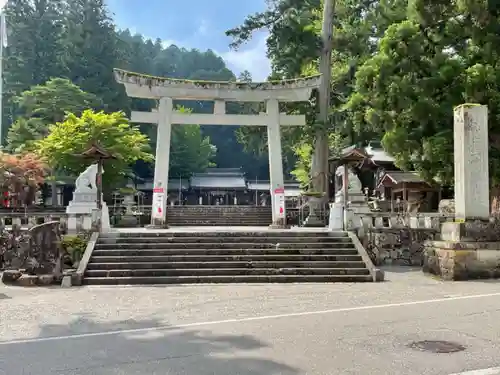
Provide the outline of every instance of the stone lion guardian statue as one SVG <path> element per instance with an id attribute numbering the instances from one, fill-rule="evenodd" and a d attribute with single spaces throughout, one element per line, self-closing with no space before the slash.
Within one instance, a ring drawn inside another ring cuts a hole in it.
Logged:
<path id="1" fill-rule="evenodd" d="M 76 188 L 75 192 L 84 192 L 93 191 L 97 190 L 96 179 L 97 181 L 98 165 L 96 164 L 91 164 L 86 170 L 82 172 L 76 180 L 75 183 Z M 104 170 L 101 171 L 104 173 Z"/>

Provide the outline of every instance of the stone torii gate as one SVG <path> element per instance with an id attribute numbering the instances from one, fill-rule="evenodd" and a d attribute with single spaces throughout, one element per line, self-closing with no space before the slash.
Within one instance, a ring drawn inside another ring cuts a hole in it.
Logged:
<path id="1" fill-rule="evenodd" d="M 305 126 L 305 115 L 289 115 L 280 113 L 279 102 L 296 102 L 307 101 L 311 98 L 312 90 L 319 87 L 321 76 L 319 75 L 300 79 L 258 83 L 203 81 L 194 81 L 157 77 L 115 69 L 114 71 L 117 82 L 124 85 L 128 96 L 138 98 L 155 99 L 159 101 L 158 109 L 151 112 L 131 112 L 131 122 L 157 124 L 157 139 L 154 178 L 152 224 L 158 226 L 165 226 L 167 222 L 165 193 L 168 185 L 171 132 L 171 124 L 267 126 L 270 178 L 270 191 L 272 199 L 272 226 L 280 227 L 284 225 L 286 216 L 284 202 L 284 181 L 280 126 Z M 178 113 L 172 103 L 176 100 L 195 100 L 214 101 L 214 114 Z M 255 115 L 236 115 L 226 114 L 226 101 L 235 102 L 266 102 L 266 112 Z"/>

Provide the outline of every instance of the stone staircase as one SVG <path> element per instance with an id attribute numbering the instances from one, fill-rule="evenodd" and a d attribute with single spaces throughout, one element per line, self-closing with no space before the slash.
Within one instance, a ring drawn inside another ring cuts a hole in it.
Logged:
<path id="1" fill-rule="evenodd" d="M 269 226 L 272 222 L 272 214 L 270 206 L 169 206 L 167 209 L 167 221 L 169 226 Z"/>
<path id="2" fill-rule="evenodd" d="M 266 231 L 185 232 L 137 232 L 101 234 L 96 243 L 84 273 L 83 284 L 90 285 L 105 285 L 211 283 L 246 283 L 343 282 L 374 281 L 374 275 L 372 270 L 347 233 L 343 232 L 336 233 L 296 231 Z"/>

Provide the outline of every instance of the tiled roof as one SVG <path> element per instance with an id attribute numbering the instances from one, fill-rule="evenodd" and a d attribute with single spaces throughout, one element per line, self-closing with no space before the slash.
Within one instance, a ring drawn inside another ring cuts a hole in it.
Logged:
<path id="1" fill-rule="evenodd" d="M 246 189 L 246 184 L 245 180 L 243 176 L 219 175 L 195 174 L 191 179 L 191 188 L 212 188 L 229 189 L 233 188 L 238 189 Z"/>
<path id="2" fill-rule="evenodd" d="M 244 174 L 241 169 L 242 168 L 207 168 L 205 172 L 204 173 L 200 173 L 197 175 L 231 175 L 240 176 Z"/>
<path id="3" fill-rule="evenodd" d="M 208 168 L 204 173 L 195 173 L 191 179 L 191 187 L 196 188 L 209 188 L 216 189 L 214 188 L 227 189 L 246 189 L 247 186 L 244 174 L 240 168 Z"/>
<path id="4" fill-rule="evenodd" d="M 389 171 L 384 174 L 379 184 L 383 184 L 384 180 L 389 179 L 395 184 L 406 183 L 428 183 L 415 172 L 390 171 Z"/>
<path id="5" fill-rule="evenodd" d="M 364 153 L 371 161 L 375 162 L 394 162 L 394 158 L 386 152 L 380 144 L 380 142 L 371 142 L 368 146 L 363 148 L 352 145 L 347 147 L 342 150 L 340 157 L 334 157 L 329 160 L 335 160 L 347 157 L 353 153 L 359 153 L 361 157 Z"/>
<path id="6" fill-rule="evenodd" d="M 188 179 L 169 179 L 168 186 L 168 190 L 178 190 L 180 189 L 185 190 L 189 189 L 190 184 Z"/>
<path id="7" fill-rule="evenodd" d="M 390 155 L 383 149 L 379 148 L 374 148 L 370 145 L 365 148 L 366 153 L 371 156 L 371 160 L 375 162 L 394 162 L 394 158 Z"/>

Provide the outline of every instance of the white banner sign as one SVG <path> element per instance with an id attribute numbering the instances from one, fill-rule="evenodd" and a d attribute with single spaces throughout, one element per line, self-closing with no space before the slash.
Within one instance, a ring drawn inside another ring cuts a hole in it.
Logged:
<path id="1" fill-rule="evenodd" d="M 274 210 L 277 214 L 277 218 L 281 219 L 285 218 L 285 195 L 284 188 L 278 188 L 274 190 L 274 206 L 275 204 Z"/>
<path id="2" fill-rule="evenodd" d="M 165 218 L 164 207 L 165 197 L 164 190 L 161 188 L 155 188 L 153 191 L 153 207 L 152 214 L 153 218 L 158 219 L 163 219 Z"/>

